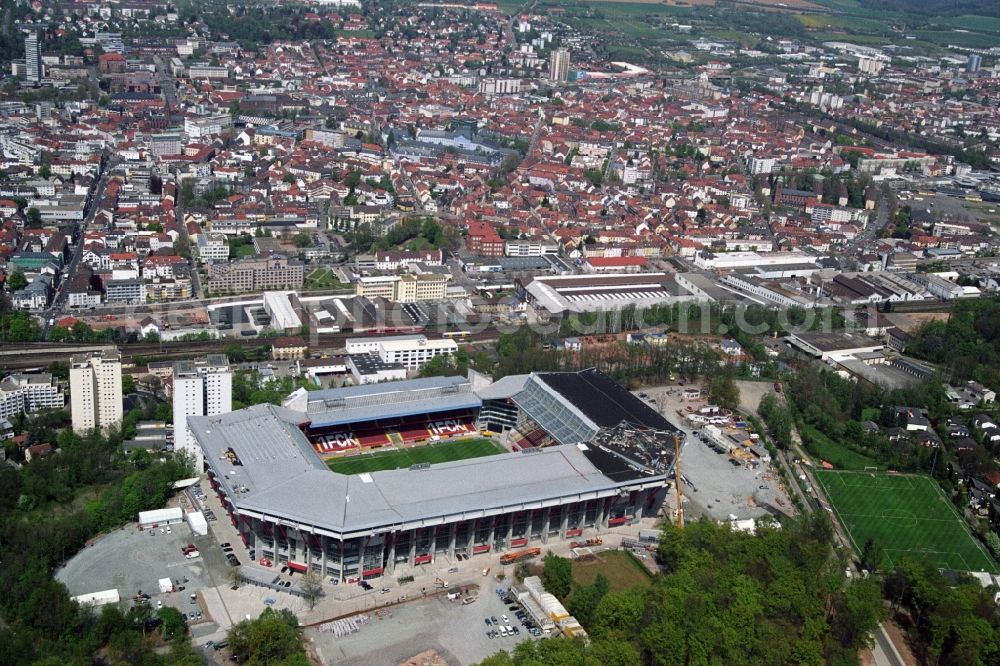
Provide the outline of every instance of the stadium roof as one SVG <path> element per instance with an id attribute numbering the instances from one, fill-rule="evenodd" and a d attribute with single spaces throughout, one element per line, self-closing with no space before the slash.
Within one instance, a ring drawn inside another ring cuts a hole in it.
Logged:
<path id="1" fill-rule="evenodd" d="M 305 415 L 272 405 L 261 405 L 218 416 L 189 418 L 190 429 L 205 452 L 206 460 L 240 512 L 312 526 L 340 535 L 364 532 L 387 526 L 402 527 L 453 516 L 486 515 L 550 505 L 569 495 L 582 499 L 615 496 L 624 481 L 612 479 L 591 462 L 585 447 L 563 446 L 535 449 L 531 454 L 511 453 L 438 464 L 419 470 L 391 470 L 355 475 L 335 474 L 324 465 L 298 427 Z M 643 476 L 644 483 L 663 485 L 665 475 Z"/>
<path id="2" fill-rule="evenodd" d="M 309 392 L 310 403 L 333 398 L 353 398 L 364 396 L 380 395 L 394 393 L 404 393 L 416 390 L 431 388 L 457 387 L 469 383 L 466 378 L 457 376 L 441 377 L 422 378 L 388 383 L 343 387 Z"/>
<path id="3" fill-rule="evenodd" d="M 542 381 L 566 399 L 597 425 L 601 427 L 611 427 L 624 420 L 633 425 L 658 430 L 677 431 L 675 427 L 661 415 L 605 374 L 594 368 L 576 372 L 539 373 L 535 375 Z"/>
<path id="4" fill-rule="evenodd" d="M 425 414 L 430 414 L 465 409 L 477 409 L 481 407 L 481 400 L 471 393 L 459 393 L 448 396 L 440 396 L 423 400 L 416 400 L 387 405 L 375 405 L 346 409 L 339 409 L 322 412 L 313 412 L 309 414 L 313 427 L 321 427 L 352 424 L 379 419 L 386 419 Z"/>
<path id="5" fill-rule="evenodd" d="M 505 399 L 510 397 L 523 390 L 526 383 L 530 376 L 526 374 L 519 375 L 508 375 L 476 391 L 476 394 L 483 400 Z"/>
<path id="6" fill-rule="evenodd" d="M 577 372 L 538 373 L 531 376 L 523 391 L 514 396 L 514 402 L 559 443 L 568 444 L 590 441 L 602 428 L 609 428 L 625 422 L 636 428 L 674 433 L 678 430 L 661 415 L 602 372 L 592 368 Z"/>
<path id="7" fill-rule="evenodd" d="M 343 425 L 371 420 L 401 417 L 410 415 L 479 408 L 482 402 L 471 390 L 471 383 L 465 377 L 434 377 L 306 392 L 295 392 L 283 403 L 285 407 L 305 412 L 314 427 Z"/>

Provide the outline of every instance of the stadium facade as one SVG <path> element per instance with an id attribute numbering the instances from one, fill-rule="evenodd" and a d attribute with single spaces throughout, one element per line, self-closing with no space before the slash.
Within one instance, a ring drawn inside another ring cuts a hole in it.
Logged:
<path id="1" fill-rule="evenodd" d="M 276 563 L 348 583 L 374 578 L 458 555 L 473 556 L 543 544 L 555 539 L 577 539 L 657 513 L 666 493 L 666 479 L 672 465 L 674 428 L 664 418 L 601 373 L 535 373 L 483 391 L 485 399 L 517 406 L 517 431 L 545 432 L 545 447 L 523 442 L 517 452 L 411 468 L 350 475 L 332 473 L 322 458 L 330 443 L 364 449 L 365 444 L 408 445 L 417 436 L 430 438 L 475 427 L 483 402 L 464 377 L 435 378 L 292 394 L 283 406 L 260 405 L 221 415 L 189 418 L 190 430 L 204 451 L 210 481 L 247 546 Z"/>

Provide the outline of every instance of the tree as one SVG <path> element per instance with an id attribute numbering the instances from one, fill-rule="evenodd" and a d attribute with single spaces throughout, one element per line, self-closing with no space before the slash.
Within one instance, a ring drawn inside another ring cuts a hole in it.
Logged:
<path id="1" fill-rule="evenodd" d="M 178 237 L 173 246 L 174 252 L 176 255 L 189 260 L 191 259 L 191 243 L 187 237 Z"/>
<path id="2" fill-rule="evenodd" d="M 244 620 L 233 627 L 228 634 L 230 648 L 240 663 L 252 666 L 265 666 L 271 664 L 308 664 L 296 616 L 287 609 L 276 611 L 269 607 L 256 620 Z"/>
<path id="3" fill-rule="evenodd" d="M 315 603 L 323 593 L 322 583 L 318 575 L 314 571 L 310 571 L 302 575 L 299 586 L 311 610 L 315 607 Z"/>
<path id="4" fill-rule="evenodd" d="M 310 247 L 314 245 L 313 239 L 308 233 L 300 232 L 293 237 L 293 243 L 297 248 L 301 249 Z"/>
<path id="5" fill-rule="evenodd" d="M 862 549 L 860 557 L 860 562 L 861 568 L 871 571 L 876 571 L 881 563 L 882 557 L 882 551 L 879 545 L 875 542 L 873 538 L 869 537 L 864 543 Z"/>
<path id="6" fill-rule="evenodd" d="M 9 291 L 14 292 L 23 289 L 28 286 L 28 280 L 21 271 L 14 271 L 7 279 L 7 286 Z"/>
<path id="7" fill-rule="evenodd" d="M 560 599 L 564 599 L 570 594 L 572 583 L 572 572 L 570 560 L 555 555 L 550 552 L 545 555 L 542 576 L 542 581 L 546 590 Z"/>
<path id="8" fill-rule="evenodd" d="M 609 591 L 609 580 L 602 574 L 598 574 L 592 585 L 578 585 L 573 588 L 573 593 L 569 601 L 568 609 L 583 626 L 589 626 L 593 614 L 601 600 Z"/>
<path id="9" fill-rule="evenodd" d="M 124 373 L 126 374 L 122 374 L 122 394 L 127 395 L 136 392 L 136 383 L 134 377 L 130 374 Z"/>
<path id="10" fill-rule="evenodd" d="M 164 638 L 170 640 L 183 638 L 187 633 L 187 624 L 184 615 L 178 610 L 171 606 L 165 606 L 157 611 L 157 618 L 162 622 L 162 631 Z"/>
<path id="11" fill-rule="evenodd" d="M 231 566 L 226 573 L 226 579 L 233 588 L 236 589 L 242 580 L 241 571 L 241 566 Z"/>
<path id="12" fill-rule="evenodd" d="M 717 405 L 730 409 L 736 409 L 739 405 L 740 394 L 739 390 L 734 381 L 732 375 L 728 372 L 716 374 L 711 380 L 709 387 L 709 401 Z"/>
<path id="13" fill-rule="evenodd" d="M 154 413 L 154 420 L 170 423 L 173 421 L 172 405 L 168 401 L 157 404 Z"/>
<path id="14" fill-rule="evenodd" d="M 32 206 L 27 209 L 26 216 L 26 222 L 28 227 L 34 228 L 41 227 L 43 222 L 40 211 L 37 207 Z"/>

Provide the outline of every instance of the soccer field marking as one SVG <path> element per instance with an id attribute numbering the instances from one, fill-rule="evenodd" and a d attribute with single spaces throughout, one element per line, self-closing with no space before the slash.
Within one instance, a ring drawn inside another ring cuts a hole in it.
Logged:
<path id="1" fill-rule="evenodd" d="M 837 518 L 856 552 L 861 554 L 855 536 L 867 533 L 878 539 L 913 544 L 913 548 L 893 548 L 882 542 L 883 552 L 891 567 L 901 554 L 933 556 L 937 564 L 945 568 L 962 568 L 966 571 L 988 570 L 998 572 L 997 563 L 973 535 L 970 528 L 939 486 L 930 477 L 915 475 L 888 475 L 883 472 L 876 476 L 870 472 L 827 470 L 816 470 L 818 484 L 828 496 L 832 512 Z M 907 509 L 889 509 L 876 513 L 870 512 L 878 506 L 899 506 L 899 499 L 890 495 L 894 491 L 902 491 L 907 506 L 917 506 L 934 515 L 924 518 L 918 517 L 904 524 L 885 514 Z M 939 550 L 942 541 L 954 543 L 962 547 L 958 550 Z M 859 513 L 850 513 L 837 509 L 837 503 L 859 508 Z M 959 539 L 952 525 L 957 521 L 963 536 Z M 965 554 L 974 557 L 978 567 L 971 565 Z M 929 530 L 912 531 L 917 525 L 928 526 Z M 867 475 L 865 482 L 859 483 L 858 475 Z M 938 501 L 947 504 L 947 509 L 938 508 Z M 974 545 L 970 549 L 966 542 Z"/>

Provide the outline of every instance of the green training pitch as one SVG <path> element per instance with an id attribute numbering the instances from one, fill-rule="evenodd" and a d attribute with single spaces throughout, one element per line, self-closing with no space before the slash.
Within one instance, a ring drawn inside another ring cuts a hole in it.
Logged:
<path id="1" fill-rule="evenodd" d="M 407 468 L 414 464 L 427 463 L 439 463 L 487 456 L 507 452 L 504 448 L 488 439 L 477 438 L 473 439 L 462 439 L 410 448 L 332 459 L 326 462 L 331 470 L 337 473 L 348 475 L 385 470 Z"/>
<path id="2" fill-rule="evenodd" d="M 891 567 L 906 555 L 927 559 L 937 567 L 951 570 L 1000 572 L 996 563 L 972 535 L 955 509 L 934 480 L 927 476 L 890 474 L 881 472 L 815 470 L 815 475 L 827 496 L 838 519 L 858 553 L 870 537 L 883 551 L 882 567 Z"/>

